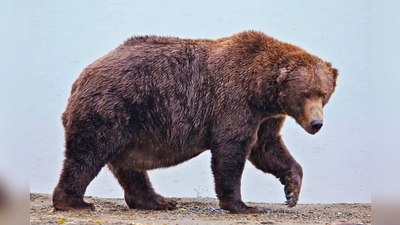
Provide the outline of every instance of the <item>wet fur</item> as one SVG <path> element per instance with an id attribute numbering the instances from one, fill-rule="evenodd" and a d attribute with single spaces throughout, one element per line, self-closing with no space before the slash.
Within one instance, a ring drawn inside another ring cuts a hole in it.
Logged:
<path id="1" fill-rule="evenodd" d="M 106 163 L 115 175 L 125 192 L 125 199 L 129 207 L 147 209 L 173 209 L 177 203 L 159 195 L 152 189 L 146 170 L 174 166 L 192 158 L 209 149 L 212 154 L 212 168 L 217 196 L 220 201 L 220 207 L 237 213 L 259 212 L 257 208 L 248 207 L 241 201 L 240 182 L 246 158 L 262 171 L 275 175 L 284 184 L 289 206 L 294 206 L 297 202 L 301 188 L 302 168 L 290 154 L 280 138 L 279 133 L 286 115 L 293 116 L 300 125 L 306 120 L 308 111 L 301 93 L 308 92 L 306 98 L 327 103 L 336 85 L 337 70 L 327 63 L 296 46 L 281 42 L 260 32 L 248 31 L 225 38 L 214 40 L 199 39 L 195 40 L 153 36 L 143 36 L 130 38 L 117 48 L 87 67 L 73 85 L 67 107 L 62 117 L 65 130 L 66 147 L 64 165 L 60 180 L 53 194 L 53 207 L 61 210 L 94 208 L 91 204 L 83 201 L 83 196 L 88 185 Z"/>

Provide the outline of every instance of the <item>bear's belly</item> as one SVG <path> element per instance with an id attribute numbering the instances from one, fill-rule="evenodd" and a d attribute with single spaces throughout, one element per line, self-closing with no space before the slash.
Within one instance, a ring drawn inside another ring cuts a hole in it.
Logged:
<path id="1" fill-rule="evenodd" d="M 113 164 L 117 164 L 122 167 L 129 168 L 137 170 L 149 170 L 153 169 L 171 167 L 177 165 L 193 158 L 197 156 L 208 149 L 200 148 L 192 148 L 190 149 L 129 149 L 124 151 L 119 154 L 112 160 Z"/>
<path id="2" fill-rule="evenodd" d="M 210 131 L 206 126 L 195 129 L 188 129 L 193 127 L 188 124 L 181 124 L 180 127 L 169 128 L 165 127 L 160 128 L 154 127 L 149 127 L 147 130 L 134 132 L 132 136 L 131 144 L 112 158 L 112 163 L 124 167 L 139 170 L 146 170 L 169 167 L 177 165 L 193 158 L 210 148 L 211 138 Z"/>

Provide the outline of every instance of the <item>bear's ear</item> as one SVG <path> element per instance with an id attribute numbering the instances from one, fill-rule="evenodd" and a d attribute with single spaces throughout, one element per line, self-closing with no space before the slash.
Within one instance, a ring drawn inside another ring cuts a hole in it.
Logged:
<path id="1" fill-rule="evenodd" d="M 339 72 L 336 68 L 332 68 L 333 77 L 335 81 L 336 81 L 339 74 Z"/>
<path id="2" fill-rule="evenodd" d="M 277 78 L 277 82 L 278 84 L 282 84 L 286 79 L 288 75 L 287 69 L 286 68 L 282 68 L 280 69 L 279 70 L 279 74 Z"/>

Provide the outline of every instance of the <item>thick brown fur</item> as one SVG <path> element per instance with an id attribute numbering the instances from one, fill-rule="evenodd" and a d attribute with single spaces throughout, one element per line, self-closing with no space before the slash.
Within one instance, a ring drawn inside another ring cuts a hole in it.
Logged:
<path id="1" fill-rule="evenodd" d="M 306 131 L 314 135 L 322 126 L 322 109 L 334 92 L 338 71 L 328 63 L 296 46 L 282 42 L 256 31 L 245 31 L 229 37 L 215 40 L 198 39 L 194 40 L 169 37 L 145 36 L 130 38 L 117 48 L 87 67 L 73 85 L 67 107 L 62 117 L 65 129 L 66 147 L 64 165 L 59 182 L 53 193 L 53 204 L 56 209 L 64 210 L 75 209 L 93 209 L 93 204 L 84 202 L 83 198 L 86 188 L 106 163 L 115 175 L 125 192 L 125 199 L 129 207 L 143 209 L 171 209 L 177 206 L 175 202 L 156 193 L 152 187 L 146 171 L 153 169 L 174 166 L 192 158 L 209 149 L 212 154 L 212 169 L 215 180 L 215 187 L 220 207 L 235 213 L 254 213 L 260 210 L 245 205 L 240 197 L 241 176 L 247 158 L 261 171 L 275 175 L 284 185 L 288 206 L 295 206 L 298 200 L 303 176 L 302 169 L 286 148 L 279 134 L 286 115 L 293 117 Z"/>

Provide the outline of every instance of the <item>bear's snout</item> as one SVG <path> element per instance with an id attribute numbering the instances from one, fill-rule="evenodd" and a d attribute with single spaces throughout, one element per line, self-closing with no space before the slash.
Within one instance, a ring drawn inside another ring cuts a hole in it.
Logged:
<path id="1" fill-rule="evenodd" d="M 318 132 L 321 128 L 323 125 L 323 121 L 321 120 L 314 120 L 310 122 L 310 124 L 312 128 L 314 131 L 314 132 Z"/>

